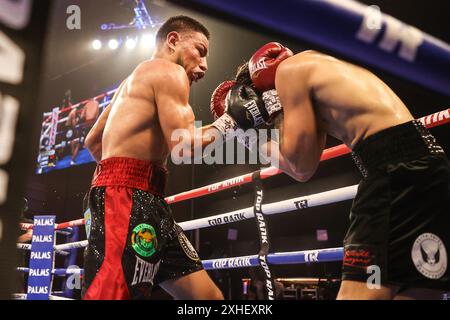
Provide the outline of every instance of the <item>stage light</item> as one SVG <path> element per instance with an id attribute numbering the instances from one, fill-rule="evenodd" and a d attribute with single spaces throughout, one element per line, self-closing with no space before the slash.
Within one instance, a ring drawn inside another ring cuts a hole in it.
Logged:
<path id="1" fill-rule="evenodd" d="M 136 46 L 136 40 L 132 38 L 129 38 L 127 39 L 125 44 L 128 49 L 134 49 Z"/>
<path id="2" fill-rule="evenodd" d="M 102 47 L 102 42 L 99 40 L 97 39 L 93 41 L 92 44 L 92 48 L 95 50 L 100 50 Z"/>
<path id="3" fill-rule="evenodd" d="M 110 39 L 112 40 L 109 40 L 108 45 L 111 50 L 116 50 L 118 48 L 119 44 L 118 40 L 114 39 Z"/>
<path id="4" fill-rule="evenodd" d="M 155 37 L 153 34 L 147 33 L 148 34 L 144 34 L 141 39 L 141 43 L 145 48 L 149 49 L 153 49 L 153 48 L 155 44 Z"/>

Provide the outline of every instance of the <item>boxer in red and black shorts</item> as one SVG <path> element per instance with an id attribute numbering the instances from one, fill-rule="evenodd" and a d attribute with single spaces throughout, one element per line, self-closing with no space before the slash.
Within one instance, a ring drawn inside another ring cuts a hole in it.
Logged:
<path id="1" fill-rule="evenodd" d="M 153 286 L 170 279 L 180 277 L 203 269 L 199 257 L 179 226 L 173 220 L 170 209 L 162 197 L 167 174 L 165 168 L 152 164 L 148 161 L 125 158 L 111 158 L 100 162 L 90 190 L 89 205 L 91 212 L 91 226 L 88 246 L 85 252 L 84 299 L 142 299 L 149 298 Z"/>
<path id="2" fill-rule="evenodd" d="M 152 59 L 142 62 L 121 84 L 110 103 L 99 117 L 86 137 L 85 145 L 98 164 L 89 195 L 89 205 L 91 213 L 91 225 L 85 257 L 83 299 L 149 299 L 153 285 L 158 285 L 176 299 L 223 299 L 223 295 L 203 268 L 197 253 L 172 217 L 171 212 L 163 197 L 167 162 L 172 150 L 181 143 L 186 143 L 188 149 L 199 143 L 204 147 L 213 141 L 205 138 L 210 127 L 195 129 L 195 116 L 189 104 L 189 91 L 192 84 L 203 77 L 207 69 L 207 60 L 209 32 L 201 23 L 189 17 L 177 16 L 169 19 L 161 26 L 156 36 L 156 46 Z M 172 138 L 177 130 L 186 134 L 183 142 Z"/>

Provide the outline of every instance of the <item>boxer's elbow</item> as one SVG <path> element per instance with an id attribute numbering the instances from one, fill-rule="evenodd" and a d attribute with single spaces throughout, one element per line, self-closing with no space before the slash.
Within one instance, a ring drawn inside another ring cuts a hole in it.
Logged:
<path id="1" fill-rule="evenodd" d="M 303 162 L 300 162 L 297 158 L 296 161 L 290 162 L 290 166 L 292 174 L 291 176 L 296 180 L 300 182 L 306 182 L 310 180 L 313 176 L 315 173 L 317 169 L 317 165 L 311 165 L 307 163 Z"/>
<path id="2" fill-rule="evenodd" d="M 313 174 L 314 173 L 296 173 L 295 178 L 297 181 L 302 182 L 306 182 L 310 180 L 312 178 Z"/>
<path id="3" fill-rule="evenodd" d="M 85 146 L 91 154 L 92 155 L 98 154 L 99 152 L 101 153 L 102 146 L 100 142 L 94 139 L 93 138 L 93 137 L 88 135 L 85 140 Z"/>
<path id="4" fill-rule="evenodd" d="M 315 158 L 307 156 L 300 156 L 301 152 L 284 152 L 284 154 L 282 150 L 283 155 L 292 175 L 297 181 L 306 182 L 312 178 L 316 171 L 318 167 L 318 162 Z"/>
<path id="5" fill-rule="evenodd" d="M 102 157 L 102 150 L 101 146 L 96 146 L 94 147 L 88 148 L 88 150 L 90 154 L 94 161 L 96 161 L 98 164 L 101 161 Z"/>
<path id="6" fill-rule="evenodd" d="M 90 146 L 86 146 L 89 152 L 93 157 L 95 159 L 97 158 L 100 153 L 101 155 L 102 150 L 101 145 L 92 145 Z"/>
<path id="7" fill-rule="evenodd" d="M 101 148 L 101 145 L 102 135 L 97 133 L 96 132 L 94 129 L 91 129 L 86 136 L 85 141 L 85 145 L 88 149 L 89 150 L 98 148 L 100 146 Z"/>
<path id="8" fill-rule="evenodd" d="M 90 134 L 89 133 L 86 137 L 85 142 L 85 146 L 89 151 L 90 153 L 91 151 L 95 146 L 94 140 Z"/>

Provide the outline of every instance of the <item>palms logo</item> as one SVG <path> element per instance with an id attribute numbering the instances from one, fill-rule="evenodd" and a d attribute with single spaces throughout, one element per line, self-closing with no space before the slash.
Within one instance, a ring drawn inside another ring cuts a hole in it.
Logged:
<path id="1" fill-rule="evenodd" d="M 132 248 L 140 255 L 144 257 L 149 257 L 153 255 L 156 251 L 157 243 L 156 233 L 154 229 L 151 225 L 145 224 L 141 224 L 136 227 L 133 230 L 131 237 Z"/>

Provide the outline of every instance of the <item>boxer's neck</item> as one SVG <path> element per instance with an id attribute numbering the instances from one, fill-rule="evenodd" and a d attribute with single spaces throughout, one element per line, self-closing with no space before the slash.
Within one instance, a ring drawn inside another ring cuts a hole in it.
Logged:
<path id="1" fill-rule="evenodd" d="M 171 52 L 170 52 L 168 48 L 157 48 L 154 52 L 151 59 L 162 59 L 167 60 L 174 63 L 177 63 L 177 56 L 175 53 Z"/>

